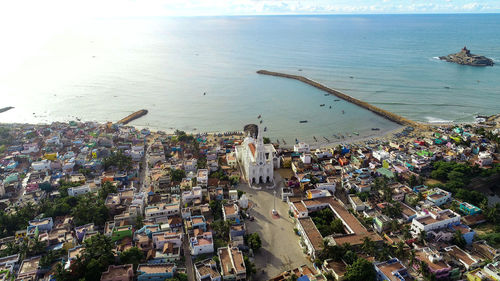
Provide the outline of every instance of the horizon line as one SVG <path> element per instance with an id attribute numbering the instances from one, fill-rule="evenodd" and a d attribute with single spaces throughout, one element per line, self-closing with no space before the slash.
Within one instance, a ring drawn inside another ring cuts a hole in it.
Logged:
<path id="1" fill-rule="evenodd" d="M 248 16 L 257 17 L 282 16 L 372 16 L 395 15 L 405 15 L 409 16 L 418 15 L 500 15 L 500 11 L 496 12 L 410 12 L 398 12 L 376 13 L 274 13 L 254 14 L 250 13 L 246 14 L 231 14 L 193 15 L 175 15 L 171 14 L 159 15 L 121 15 L 109 16 L 112 17 L 135 18 L 156 17 L 177 17 L 181 18 L 196 17 L 250 17 Z M 109 17 L 100 15 L 101 16 L 93 16 L 100 18 Z"/>

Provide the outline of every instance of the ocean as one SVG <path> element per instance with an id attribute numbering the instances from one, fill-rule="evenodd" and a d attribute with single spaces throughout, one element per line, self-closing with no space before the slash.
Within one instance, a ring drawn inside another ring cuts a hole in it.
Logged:
<path id="1" fill-rule="evenodd" d="M 15 106 L 12 110 L 0 114 L 0 122 L 23 122 L 34 123 L 71 120 L 116 121 L 139 109 L 149 109 L 149 114 L 129 124 L 170 131 L 175 128 L 192 132 L 235 131 L 250 123 L 258 123 L 257 115 L 262 115 L 263 126 L 267 127 L 266 135 L 274 139 L 311 141 L 313 136 L 330 138 L 334 134 L 372 134 L 370 128 L 377 127 L 384 131 L 396 128 L 395 124 L 357 106 L 335 99 L 312 87 L 296 81 L 255 74 L 261 69 L 302 75 L 352 96 L 413 120 L 427 122 L 470 122 L 476 114 L 486 115 L 498 113 L 500 108 L 500 65 L 492 67 L 470 67 L 439 61 L 436 57 L 457 52 L 465 45 L 474 53 L 489 57 L 500 63 L 500 14 L 456 14 L 450 15 L 362 15 L 292 16 L 97 18 L 76 24 L 49 35 L 21 34 L 23 40 L 3 38 L 12 45 L 11 51 L 0 54 L 0 58 L 9 63 L 0 65 L 0 107 Z M 39 41 L 31 42 L 31 35 Z M 309 120 L 302 125 L 299 120 Z"/>

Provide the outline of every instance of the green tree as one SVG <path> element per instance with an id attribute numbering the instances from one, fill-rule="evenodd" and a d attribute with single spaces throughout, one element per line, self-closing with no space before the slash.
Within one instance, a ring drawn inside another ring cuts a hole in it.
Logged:
<path id="1" fill-rule="evenodd" d="M 258 233 L 253 233 L 249 235 L 248 234 L 247 240 L 246 238 L 249 247 L 253 250 L 256 251 L 261 248 L 262 244 L 260 237 Z"/>
<path id="2" fill-rule="evenodd" d="M 347 270 L 344 276 L 344 281 L 376 281 L 376 272 L 372 264 L 365 259 L 359 258 L 351 265 L 347 267 Z"/>
<path id="3" fill-rule="evenodd" d="M 372 256 L 375 251 L 375 242 L 371 240 L 372 239 L 368 236 L 365 236 L 363 239 L 363 243 L 361 247 L 362 251 Z"/>
<path id="4" fill-rule="evenodd" d="M 185 176 L 186 175 L 184 170 L 180 169 L 171 169 L 171 177 L 172 181 L 181 182 L 182 180 Z"/>
<path id="5" fill-rule="evenodd" d="M 256 273 L 256 269 L 255 264 L 252 263 L 248 257 L 249 256 L 244 255 L 244 263 L 246 268 L 246 272 L 247 278 L 251 276 Z"/>
<path id="6" fill-rule="evenodd" d="M 102 199 L 99 198 L 89 193 L 82 196 L 79 196 L 79 200 L 76 206 L 72 209 L 72 214 L 74 218 L 74 225 L 78 226 L 93 222 L 94 224 L 103 227 L 109 216 L 109 212 Z"/>
<path id="7" fill-rule="evenodd" d="M 136 219 L 135 228 L 137 230 L 141 229 L 144 225 L 144 221 L 143 216 L 139 214 Z"/>
<path id="8" fill-rule="evenodd" d="M 128 171 L 132 170 L 132 158 L 129 156 L 125 155 L 122 151 L 117 151 L 119 152 L 114 152 L 109 156 L 104 158 L 103 161 L 103 165 L 105 170 L 108 170 L 113 167 L 121 171 Z"/>
<path id="9" fill-rule="evenodd" d="M 121 264 L 133 264 L 134 268 L 135 271 L 140 263 L 144 260 L 144 256 L 143 251 L 136 247 L 133 247 L 119 254 Z"/>
<path id="10" fill-rule="evenodd" d="M 425 244 L 425 242 L 427 238 L 427 234 L 424 229 L 423 231 L 422 229 L 418 235 L 418 240 L 421 244 Z"/>
<path id="11" fill-rule="evenodd" d="M 85 240 L 84 245 L 85 247 L 82 253 L 82 258 L 81 260 L 83 268 L 83 277 L 87 280 L 100 280 L 101 273 L 107 270 L 108 266 L 114 263 L 114 246 L 110 238 L 102 234 L 98 234 L 93 236 L 89 239 Z"/>
<path id="12" fill-rule="evenodd" d="M 108 181 L 104 182 L 98 192 L 99 199 L 100 198 L 104 200 L 108 197 L 109 194 L 117 193 L 118 191 L 116 186 L 112 183 Z"/>
<path id="13" fill-rule="evenodd" d="M 395 254 L 399 259 L 403 259 L 406 255 L 405 245 L 403 241 L 399 241 L 396 245 Z"/>
<path id="14" fill-rule="evenodd" d="M 404 239 L 407 240 L 411 238 L 412 236 L 411 237 L 410 227 L 411 229 L 410 225 L 406 224 L 408 225 L 404 225 L 402 230 L 403 236 Z"/>
<path id="15" fill-rule="evenodd" d="M 467 244 L 465 239 L 462 234 L 458 229 L 454 234 L 453 237 L 452 241 L 453 243 L 454 244 L 460 247 L 460 248 L 464 248 L 466 245 Z"/>

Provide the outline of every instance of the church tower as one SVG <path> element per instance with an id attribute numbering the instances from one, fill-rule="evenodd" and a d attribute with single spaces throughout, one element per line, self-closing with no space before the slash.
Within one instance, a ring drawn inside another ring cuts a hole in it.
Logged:
<path id="1" fill-rule="evenodd" d="M 265 150 L 261 128 L 259 125 L 258 129 L 258 133 L 256 145 L 256 162 L 258 165 L 262 165 L 264 164 L 266 160 L 265 155 Z"/>

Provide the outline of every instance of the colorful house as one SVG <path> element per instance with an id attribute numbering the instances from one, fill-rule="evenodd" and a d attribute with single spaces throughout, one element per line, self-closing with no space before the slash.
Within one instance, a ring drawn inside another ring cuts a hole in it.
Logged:
<path id="1" fill-rule="evenodd" d="M 121 226 L 113 228 L 112 235 L 112 241 L 114 242 L 122 239 L 126 237 L 132 237 L 133 231 L 133 229 L 131 225 L 124 225 L 126 226 Z"/>
<path id="2" fill-rule="evenodd" d="M 467 215 L 472 215 L 481 213 L 481 209 L 467 202 L 462 202 L 459 206 L 459 210 L 463 213 Z"/>
<path id="3" fill-rule="evenodd" d="M 140 264 L 137 269 L 137 281 L 163 281 L 166 279 L 174 277 L 175 272 L 177 268 L 175 264 L 169 263 L 161 263 L 157 264 Z"/>

